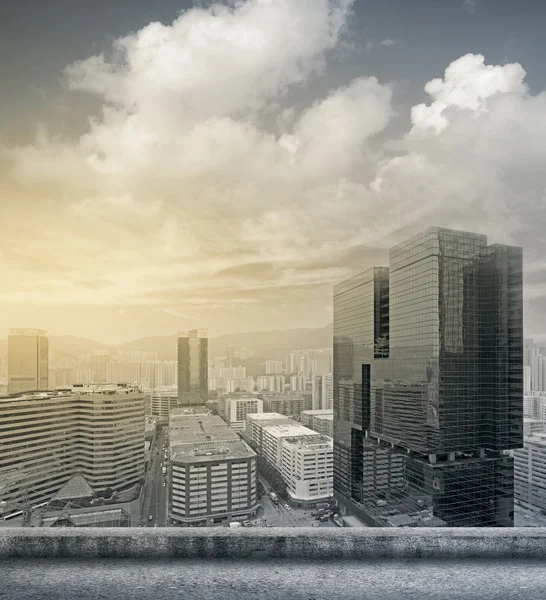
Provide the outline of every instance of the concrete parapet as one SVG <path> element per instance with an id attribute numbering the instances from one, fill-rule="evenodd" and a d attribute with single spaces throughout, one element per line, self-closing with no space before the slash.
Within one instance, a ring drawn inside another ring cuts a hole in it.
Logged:
<path id="1" fill-rule="evenodd" d="M 7 528 L 0 530 L 0 561 L 10 558 L 61 559 L 125 558 L 143 560 L 174 559 L 282 559 L 324 561 L 355 560 L 368 561 L 390 559 L 467 559 L 472 558 L 499 559 L 503 558 L 546 559 L 546 528 L 486 528 L 353 529 L 279 528 L 257 529 L 144 528 L 76 529 L 71 528 L 43 529 Z"/>

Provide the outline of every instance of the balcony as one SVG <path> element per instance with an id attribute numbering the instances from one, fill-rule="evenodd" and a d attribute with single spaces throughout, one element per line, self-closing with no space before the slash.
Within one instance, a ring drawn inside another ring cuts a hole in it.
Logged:
<path id="1" fill-rule="evenodd" d="M 0 531 L 1 596 L 13 600 L 32 598 L 63 600 L 81 597 L 126 599 L 215 598 L 244 600 L 259 598 L 291 600 L 400 599 L 479 599 L 528 600 L 546 597 L 546 529 L 535 528 L 495 529 L 307 529 L 160 529 L 27 529 L 11 528 Z"/>

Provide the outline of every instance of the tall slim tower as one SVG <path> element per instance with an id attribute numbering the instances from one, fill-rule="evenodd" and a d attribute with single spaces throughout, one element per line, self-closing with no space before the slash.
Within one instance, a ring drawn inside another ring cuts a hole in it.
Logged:
<path id="1" fill-rule="evenodd" d="M 334 491 L 341 506 L 373 526 L 513 526 L 513 460 L 507 451 L 523 445 L 523 398 L 522 249 L 501 245 L 487 245 L 486 236 L 434 227 L 390 249 L 390 268 L 374 268 L 337 285 L 334 291 Z"/>
<path id="2" fill-rule="evenodd" d="M 48 390 L 48 339 L 45 331 L 37 329 L 11 329 L 8 336 L 8 394 L 39 390 L 44 391 Z"/>
<path id="3" fill-rule="evenodd" d="M 184 334 L 180 334 L 178 338 L 178 399 L 179 405 L 204 405 L 208 398 L 208 339 L 206 330 L 191 330 Z"/>

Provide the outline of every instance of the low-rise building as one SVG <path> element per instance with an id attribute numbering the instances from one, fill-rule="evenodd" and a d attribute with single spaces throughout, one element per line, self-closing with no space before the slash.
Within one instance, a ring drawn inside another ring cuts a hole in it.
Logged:
<path id="1" fill-rule="evenodd" d="M 333 409 L 326 409 L 324 410 L 318 410 L 302 411 L 300 415 L 300 420 L 301 424 L 317 432 L 330 437 L 333 437 Z"/>
<path id="2" fill-rule="evenodd" d="M 546 433 L 540 432 L 536 432 L 524 436 L 524 448 L 510 451 L 514 458 L 514 497 L 518 500 L 546 511 Z"/>
<path id="3" fill-rule="evenodd" d="M 169 435 L 171 463 L 169 467 L 169 518 L 172 524 L 184 526 L 209 526 L 218 525 L 234 520 L 245 520 L 254 516 L 257 508 L 256 467 L 256 454 L 220 417 L 209 414 L 203 409 L 191 408 L 172 410 L 169 427 Z"/>

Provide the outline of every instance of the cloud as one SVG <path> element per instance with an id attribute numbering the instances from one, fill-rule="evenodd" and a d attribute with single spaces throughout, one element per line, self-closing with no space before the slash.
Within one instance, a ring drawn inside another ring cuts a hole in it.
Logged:
<path id="1" fill-rule="evenodd" d="M 428 82 L 425 87 L 425 91 L 430 95 L 433 101 L 430 105 L 422 104 L 413 107 L 411 115 L 414 133 L 427 129 L 431 129 L 439 133 L 450 124 L 445 112 L 452 108 L 470 111 L 476 114 L 487 111 L 487 101 L 496 94 L 525 93 L 527 87 L 524 81 L 526 71 L 518 64 L 509 64 L 502 66 L 484 65 L 484 56 L 468 54 L 451 63 L 446 70 L 444 79 L 435 79 Z"/>
<path id="2" fill-rule="evenodd" d="M 350 0 L 252 0 L 185 11 L 171 26 L 155 23 L 116 41 L 110 51 L 71 65 L 66 71 L 67 85 L 78 94 L 94 94 L 103 108 L 77 140 L 67 140 L 43 128 L 32 146 L 1 148 L 1 158 L 10 166 L 0 179 L 0 203 L 10 217 L 0 221 L 0 250 L 4 258 L 0 299 L 23 310 L 34 305 L 53 307 L 77 306 L 116 311 L 107 328 L 115 328 L 119 309 L 146 322 L 179 327 L 184 319 L 210 325 L 212 330 L 259 329 L 273 308 L 294 302 L 270 327 L 319 324 L 330 318 L 331 285 L 358 269 L 387 262 L 387 247 L 431 224 L 485 232 L 498 242 L 525 243 L 535 274 L 530 290 L 543 285 L 543 233 L 545 226 L 546 94 L 530 94 L 521 64 L 487 65 L 483 56 L 467 54 L 450 64 L 443 75 L 425 84 L 426 101 L 411 108 L 397 106 L 397 87 L 372 76 L 355 77 L 302 106 L 301 91 L 313 78 L 326 75 L 329 56 L 338 49 L 350 24 Z M 396 113 L 407 122 L 406 134 L 394 138 L 388 127 Z"/>
<path id="3" fill-rule="evenodd" d="M 477 0 L 466 0 L 462 3 L 462 7 L 470 14 L 473 15 L 477 4 Z"/>

